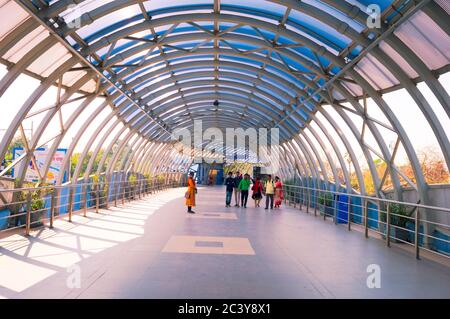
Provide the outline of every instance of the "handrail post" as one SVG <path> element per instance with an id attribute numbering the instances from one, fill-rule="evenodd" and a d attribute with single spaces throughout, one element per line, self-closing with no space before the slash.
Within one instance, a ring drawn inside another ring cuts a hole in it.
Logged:
<path id="1" fill-rule="evenodd" d="M 50 228 L 53 228 L 54 221 L 55 205 L 56 197 L 56 193 L 57 191 L 55 187 L 52 191 L 51 198 L 50 216 Z"/>
<path id="2" fill-rule="evenodd" d="M 99 194 L 100 196 L 99 185 L 100 187 L 99 183 L 95 184 L 97 185 L 96 188 L 96 213 L 99 213 Z"/>
<path id="3" fill-rule="evenodd" d="M 138 188 L 138 192 L 139 200 L 142 199 L 141 195 L 141 191 L 142 183 L 140 179 L 139 178 L 138 186 L 139 184 Z"/>
<path id="4" fill-rule="evenodd" d="M 87 211 L 88 207 L 87 209 L 88 203 L 87 199 L 88 189 L 88 184 L 85 184 L 84 187 L 84 211 L 83 216 L 86 217 L 87 215 Z"/>
<path id="5" fill-rule="evenodd" d="M 110 188 L 109 183 L 110 185 L 109 180 L 109 179 L 106 175 L 105 178 L 105 200 L 104 198 L 105 202 L 105 209 L 109 209 L 109 192 Z"/>
<path id="6" fill-rule="evenodd" d="M 294 195 L 293 198 L 294 206 L 293 204 L 294 208 L 296 208 L 297 194 L 296 190 L 293 195 Z"/>
<path id="7" fill-rule="evenodd" d="M 317 188 L 314 193 L 315 193 L 314 206 L 314 216 L 317 216 L 317 207 L 318 203 Z"/>
<path id="8" fill-rule="evenodd" d="M 303 202 L 302 204 L 304 197 L 304 190 L 303 188 L 298 192 L 299 196 L 299 209 L 302 210 Z"/>
<path id="9" fill-rule="evenodd" d="M 292 199 L 293 195 L 294 197 L 298 195 L 299 201 L 299 208 L 301 211 L 301 202 L 300 198 L 301 198 L 298 194 L 298 189 L 294 187 L 292 187 L 292 190 L 290 187 L 290 193 L 292 196 L 289 196 L 289 205 L 291 205 Z"/>
<path id="10" fill-rule="evenodd" d="M 347 204 L 348 222 L 347 220 L 348 231 L 351 231 L 351 195 L 349 194 L 348 193 Z"/>
<path id="11" fill-rule="evenodd" d="M 387 247 L 390 247 L 390 235 L 391 223 L 390 218 L 391 220 L 390 211 L 390 204 L 388 201 L 387 205 L 386 214 L 386 243 Z"/>
<path id="12" fill-rule="evenodd" d="M 139 200 L 141 199 L 140 190 L 140 183 L 141 182 L 137 181 L 134 192 L 135 192 L 134 198 L 135 200 L 139 199 Z"/>
<path id="13" fill-rule="evenodd" d="M 337 224 L 338 224 L 338 207 L 339 203 L 338 205 L 339 195 L 336 193 L 335 192 L 333 196 L 334 202 L 334 223 Z"/>
<path id="14" fill-rule="evenodd" d="M 368 239 L 368 201 L 365 199 L 363 199 L 363 203 L 364 219 L 364 225 L 365 231 L 364 231 L 366 239 L 367 237 Z"/>
<path id="15" fill-rule="evenodd" d="M 326 215 L 327 211 L 327 206 L 328 208 L 327 202 L 327 198 L 326 200 L 325 195 L 322 195 L 324 200 L 323 204 L 324 208 L 323 215 L 323 219 L 326 220 L 327 214 Z M 320 194 L 322 194 L 322 191 L 320 191 Z"/>
<path id="16" fill-rule="evenodd" d="M 307 192 L 307 201 L 306 212 L 309 213 L 310 199 L 310 190 L 308 187 Z"/>
<path id="17" fill-rule="evenodd" d="M 418 206 L 416 210 L 415 223 L 415 251 L 416 259 L 420 259 L 420 248 L 419 241 L 420 223 L 420 212 Z"/>
<path id="18" fill-rule="evenodd" d="M 31 222 L 31 215 L 32 203 L 31 192 L 29 189 L 26 198 L 26 227 L 25 232 L 26 236 L 29 236 L 30 234 Z"/>
<path id="19" fill-rule="evenodd" d="M 302 203 L 305 207 L 306 204 L 305 195 L 306 192 L 307 194 L 307 188 L 303 188 L 302 191 L 302 196 L 301 201 L 302 199 Z"/>
<path id="20" fill-rule="evenodd" d="M 127 180 L 128 186 L 128 202 L 130 203 L 132 199 L 132 196 L 133 192 L 132 194 L 131 183 L 128 181 Z"/>
<path id="21" fill-rule="evenodd" d="M 117 207 L 117 202 L 118 188 L 117 177 L 117 173 L 114 180 L 114 206 Z"/>
<path id="22" fill-rule="evenodd" d="M 121 180 L 121 195 L 122 205 L 124 205 L 125 201 L 126 189 L 125 182 L 122 178 Z"/>
<path id="23" fill-rule="evenodd" d="M 68 212 L 69 222 L 72 222 L 72 214 L 73 198 L 73 187 L 71 186 L 69 186 L 69 195 Z"/>

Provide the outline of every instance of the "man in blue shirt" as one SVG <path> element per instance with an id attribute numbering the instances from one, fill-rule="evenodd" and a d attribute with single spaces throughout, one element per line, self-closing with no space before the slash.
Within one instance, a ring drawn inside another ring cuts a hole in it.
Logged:
<path id="1" fill-rule="evenodd" d="M 233 177 L 232 178 L 233 173 L 229 171 L 228 176 L 225 181 L 226 189 L 226 207 L 230 207 L 231 200 L 235 183 L 235 181 Z"/>

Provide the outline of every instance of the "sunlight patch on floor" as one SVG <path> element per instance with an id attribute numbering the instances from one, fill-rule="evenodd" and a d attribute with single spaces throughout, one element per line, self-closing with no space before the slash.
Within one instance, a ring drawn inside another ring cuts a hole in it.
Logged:
<path id="1" fill-rule="evenodd" d="M 112 206 L 109 210 L 102 209 L 97 213 L 89 211 L 86 218 L 80 215 L 73 215 L 73 224 L 63 219 L 55 220 L 54 229 L 33 230 L 30 237 L 26 237 L 21 234 L 16 234 L 0 240 L 0 287 L 15 292 L 21 292 L 60 271 L 65 271 L 69 267 L 93 255 L 124 242 L 140 237 L 144 234 L 144 226 L 147 219 L 166 203 L 183 195 L 183 191 L 174 189 L 117 207 Z"/>

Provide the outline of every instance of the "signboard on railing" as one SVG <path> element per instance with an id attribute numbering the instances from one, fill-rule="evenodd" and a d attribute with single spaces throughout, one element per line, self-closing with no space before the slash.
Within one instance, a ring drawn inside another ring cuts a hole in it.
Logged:
<path id="1" fill-rule="evenodd" d="M 64 174 L 62 181 L 63 183 L 67 181 L 67 172 L 62 167 L 62 163 L 67 153 L 67 149 L 57 149 L 54 155 L 49 168 L 46 178 L 46 182 L 52 184 L 56 183 L 60 175 L 60 174 Z M 38 168 L 41 173 L 44 165 L 48 155 L 48 149 L 40 148 L 35 150 L 34 154 L 35 158 L 35 162 L 37 167 L 35 167 L 34 162 L 30 160 L 26 174 L 25 179 L 26 181 L 35 182 L 39 182 Z M 22 148 L 15 148 L 13 151 L 13 160 L 21 156 L 26 151 Z M 13 169 L 13 177 L 16 178 L 17 173 L 17 169 Z"/>

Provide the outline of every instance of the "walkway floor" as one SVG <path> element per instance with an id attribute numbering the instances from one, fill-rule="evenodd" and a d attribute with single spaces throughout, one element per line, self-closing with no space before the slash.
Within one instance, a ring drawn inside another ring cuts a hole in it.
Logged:
<path id="1" fill-rule="evenodd" d="M 35 232 L 31 238 L 15 235 L 0 240 L 0 298 L 244 298 L 397 298 L 401 297 L 450 298 L 450 268 L 427 260 L 417 261 L 411 254 L 395 248 L 387 249 L 382 241 L 375 239 L 364 239 L 360 232 L 349 232 L 344 228 L 287 207 L 276 211 L 266 211 L 262 208 L 224 208 L 224 188 L 199 188 L 197 215 L 186 215 L 183 203 L 184 189 L 173 189 L 97 214 L 88 212 L 88 217 L 76 216 L 72 224 L 58 219 L 53 230 L 47 229 Z M 371 264 L 379 264 L 381 272 L 381 288 L 368 289 L 367 284 L 367 267 Z"/>

